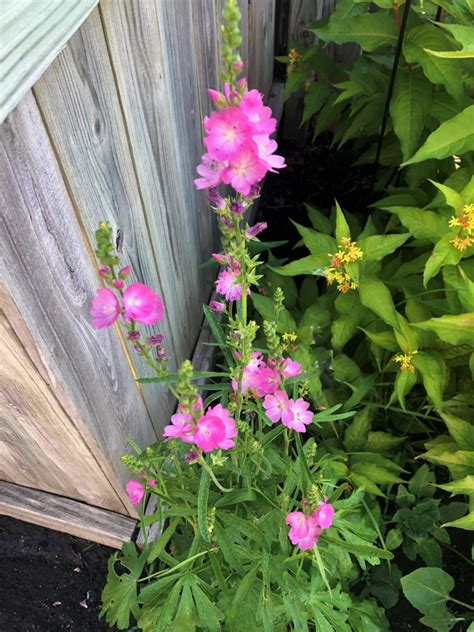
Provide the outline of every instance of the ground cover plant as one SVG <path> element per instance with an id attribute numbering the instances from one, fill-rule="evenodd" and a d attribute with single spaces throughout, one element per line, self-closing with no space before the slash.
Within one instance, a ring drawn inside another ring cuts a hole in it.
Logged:
<path id="1" fill-rule="evenodd" d="M 206 191 L 221 230 L 221 252 L 213 254 L 214 265 L 220 265 L 214 298 L 203 310 L 218 353 L 215 371 L 196 372 L 187 360 L 175 374 L 167 370 L 166 342 L 160 334 L 146 335 L 140 325 L 153 326 L 165 317 L 165 305 L 151 288 L 130 279 L 134 271 L 121 266 L 110 226 L 103 222 L 96 233 L 99 270 L 105 285 L 94 296 L 91 313 L 97 329 L 120 323 L 133 350 L 149 364 L 155 376 L 139 380 L 145 385 L 167 384 L 179 403 L 159 443 L 123 457 L 133 476 L 126 487 L 131 501 L 140 508 L 142 527 L 159 522 L 162 534 L 141 549 L 131 542 L 110 559 L 108 577 L 102 597 L 102 617 L 120 629 L 154 630 L 381 631 L 390 629 L 386 613 L 397 603 L 401 590 L 422 615 L 421 624 L 439 630 L 466 629 L 473 608 L 460 597 L 452 576 L 441 567 L 449 553 L 471 563 L 450 538 L 455 529 L 473 529 L 466 497 L 473 499 L 472 313 L 473 294 L 474 189 L 468 143 L 456 146 L 457 160 L 436 154 L 444 167 L 418 173 L 409 183 L 391 176 L 398 162 L 389 163 L 389 184 L 374 178 L 375 199 L 370 209 L 308 208 L 309 226 L 296 224 L 304 254 L 286 263 L 271 253 L 278 244 L 260 241 L 266 223 L 248 224 L 248 211 L 259 196 L 262 177 L 287 167 L 271 137 L 277 123 L 257 90 L 249 90 L 241 72 L 237 1 L 228 0 L 223 11 L 223 90 L 209 89 L 215 111 L 204 119 L 205 149 L 195 185 Z M 287 94 L 302 81 L 309 81 L 304 119 L 317 132 L 333 122 L 311 100 L 326 100 L 342 116 L 333 134 L 336 142 L 352 123 L 337 106 L 360 93 L 337 102 L 347 70 L 333 65 L 322 81 L 312 75 L 309 63 L 331 64 L 319 46 L 311 52 L 290 51 Z M 368 3 L 341 1 L 330 20 L 313 28 L 331 40 L 366 42 L 346 30 L 376 16 L 376 32 L 393 17 L 397 35 L 382 44 L 384 61 L 374 60 L 386 71 L 409 15 L 399 3 L 378 1 L 380 11 L 368 12 Z M 410 150 L 419 153 L 439 129 L 430 118 Z M 384 166 L 384 142 L 378 151 L 376 130 L 367 135 L 358 122 L 361 148 L 375 141 L 374 157 Z M 398 128 L 392 114 L 382 126 L 382 140 Z M 414 2 L 412 23 L 424 27 L 425 16 Z M 371 100 L 362 99 L 357 108 L 372 120 Z M 387 81 L 374 71 L 371 76 L 386 96 Z M 157 502 L 154 512 L 144 515 L 149 496 Z M 456 102 L 462 108 L 470 90 L 467 76 L 466 89 Z M 420 74 L 417 60 L 405 72 Z"/>

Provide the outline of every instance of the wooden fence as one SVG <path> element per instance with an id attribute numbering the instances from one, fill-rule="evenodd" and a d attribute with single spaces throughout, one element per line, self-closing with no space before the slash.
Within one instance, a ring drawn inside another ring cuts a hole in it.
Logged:
<path id="1" fill-rule="evenodd" d="M 95 331 L 90 324 L 89 304 L 99 282 L 93 252 L 93 235 L 99 221 L 105 219 L 124 236 L 124 259 L 132 266 L 134 277 L 154 287 L 166 303 L 167 317 L 161 324 L 173 367 L 191 354 L 200 328 L 202 303 L 208 299 L 213 279 L 199 267 L 211 254 L 217 233 L 203 194 L 194 190 L 195 168 L 202 153 L 201 120 L 210 107 L 206 87 L 218 85 L 220 0 L 101 0 L 0 126 L 0 333 L 0 512 L 116 545 L 131 534 L 135 513 L 122 487 L 128 476 L 120 461 L 128 435 L 143 447 L 158 439 L 174 405 L 163 387 L 141 388 L 133 378 L 147 369 L 129 356 L 125 342 L 115 331 Z M 244 62 L 251 58 L 248 83 L 268 95 L 272 84 L 275 0 L 241 0 Z"/>

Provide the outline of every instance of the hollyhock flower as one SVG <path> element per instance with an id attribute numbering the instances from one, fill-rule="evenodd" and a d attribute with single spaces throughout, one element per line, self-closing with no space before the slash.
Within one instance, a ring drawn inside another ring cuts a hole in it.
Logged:
<path id="1" fill-rule="evenodd" d="M 265 222 L 258 222 L 258 223 L 251 227 L 250 227 L 246 230 L 246 234 L 248 238 L 253 238 L 255 237 L 262 232 L 267 228 L 267 223 Z"/>
<path id="2" fill-rule="evenodd" d="M 327 528 L 331 527 L 333 520 L 335 512 L 333 506 L 329 503 L 325 502 L 321 502 L 318 507 L 313 513 L 314 518 L 317 520 L 318 525 L 322 528 Z"/>
<path id="3" fill-rule="evenodd" d="M 162 344 L 164 340 L 164 336 L 160 334 L 156 334 L 158 335 L 153 335 L 149 337 L 147 343 L 151 346 L 155 346 L 160 345 Z"/>
<path id="4" fill-rule="evenodd" d="M 242 287 L 239 281 L 240 271 L 238 265 L 234 265 L 231 267 L 227 267 L 225 270 L 221 271 L 215 283 L 217 292 L 225 297 L 229 301 L 240 300 L 242 293 Z"/>
<path id="5" fill-rule="evenodd" d="M 266 414 L 273 423 L 280 421 L 283 413 L 287 409 L 289 405 L 289 401 L 288 396 L 286 392 L 282 390 L 278 390 L 273 394 L 266 395 L 266 396 L 263 402 L 263 407 L 266 412 Z"/>
<path id="6" fill-rule="evenodd" d="M 221 161 L 231 160 L 245 148 L 251 141 L 252 130 L 247 118 L 243 112 L 237 107 L 231 107 L 212 113 L 206 124 L 206 129 L 208 136 L 203 140 L 207 148 L 209 157 Z"/>
<path id="7" fill-rule="evenodd" d="M 238 192 L 246 196 L 250 193 L 251 186 L 261 180 L 265 175 L 267 171 L 267 167 L 259 158 L 256 152 L 251 147 L 247 146 L 242 148 L 238 155 L 234 156 L 228 167 L 222 173 L 222 182 L 229 184 Z"/>
<path id="8" fill-rule="evenodd" d="M 109 288 L 101 288 L 97 290 L 92 302 L 90 313 L 93 317 L 92 324 L 97 329 L 102 329 L 111 326 L 116 320 L 120 312 L 120 305 L 116 296 Z"/>
<path id="9" fill-rule="evenodd" d="M 252 126 L 252 134 L 270 134 L 274 132 L 276 128 L 277 119 L 271 118 L 272 112 L 270 107 L 263 105 L 263 99 L 261 94 L 256 89 L 252 89 L 245 94 L 239 105 L 240 110 L 244 112 Z"/>
<path id="10" fill-rule="evenodd" d="M 292 377 L 298 375 L 302 373 L 302 368 L 299 362 L 295 361 L 290 358 L 285 358 L 282 365 L 282 375 L 285 377 Z"/>
<path id="11" fill-rule="evenodd" d="M 208 154 L 202 155 L 202 163 L 196 167 L 198 174 L 203 177 L 194 180 L 197 189 L 213 188 L 219 185 L 222 180 L 222 174 L 227 165 Z"/>
<path id="12" fill-rule="evenodd" d="M 189 414 L 177 413 L 171 416 L 171 424 L 164 428 L 163 437 L 166 439 L 174 439 L 178 438 L 185 442 L 190 443 L 194 442 L 193 431 L 193 417 Z"/>
<path id="13" fill-rule="evenodd" d="M 217 301 L 211 301 L 209 305 L 209 306 L 214 312 L 218 313 L 222 313 L 225 309 L 226 307 L 224 303 Z"/>
<path id="14" fill-rule="evenodd" d="M 216 190 L 211 188 L 208 192 L 207 197 L 209 202 L 214 205 L 217 209 L 222 210 L 226 207 L 226 203 L 224 199 Z"/>
<path id="15" fill-rule="evenodd" d="M 233 215 L 238 216 L 242 214 L 245 210 L 244 206 L 241 202 L 235 201 L 230 204 L 230 210 Z"/>
<path id="16" fill-rule="evenodd" d="M 123 294 L 123 304 L 126 317 L 146 325 L 152 325 L 161 320 L 164 315 L 164 306 L 161 297 L 156 294 L 151 288 L 141 283 L 135 282 L 126 288 Z"/>
<path id="17" fill-rule="evenodd" d="M 310 404 L 302 398 L 299 398 L 295 401 L 290 398 L 288 408 L 282 412 L 282 423 L 286 426 L 298 432 L 306 432 L 306 426 L 312 422 L 313 414 L 312 410 L 308 410 Z"/>
<path id="18" fill-rule="evenodd" d="M 258 158 L 264 163 L 267 170 L 273 172 L 277 169 L 280 169 L 286 167 L 284 157 L 274 154 L 274 152 L 277 148 L 277 143 L 266 135 L 256 135 L 252 137 L 255 144 L 256 143 L 258 150 Z"/>
<path id="19" fill-rule="evenodd" d="M 318 540 L 320 533 L 320 529 L 315 518 L 298 511 L 292 512 L 287 515 L 285 522 L 291 527 L 288 536 L 293 545 L 298 545 L 301 551 L 312 549 Z"/>
<path id="20" fill-rule="evenodd" d="M 242 393 L 246 393 L 248 389 L 255 390 L 257 385 L 258 374 L 261 368 L 266 366 L 263 358 L 263 354 L 259 352 L 252 352 L 250 361 L 244 368 L 242 382 Z M 234 391 L 238 391 L 238 383 L 236 380 L 232 380 L 231 384 Z M 236 358 L 241 356 L 236 351 Z"/>
<path id="21" fill-rule="evenodd" d="M 129 499 L 132 504 L 140 504 L 144 495 L 145 491 L 143 485 L 139 482 L 133 480 L 129 480 L 126 486 L 126 489 Z"/>
<path id="22" fill-rule="evenodd" d="M 275 393 L 279 386 L 281 379 L 279 373 L 275 370 L 269 367 L 266 367 L 259 370 L 255 377 L 255 389 L 258 396 L 262 397 L 266 395 Z"/>
<path id="23" fill-rule="evenodd" d="M 217 448 L 226 450 L 234 446 L 235 442 L 231 439 L 237 435 L 237 431 L 235 422 L 230 416 L 230 412 L 219 404 L 213 407 L 209 407 L 205 415 L 200 418 L 197 423 L 194 432 L 194 443 L 205 452 L 209 452 Z"/>

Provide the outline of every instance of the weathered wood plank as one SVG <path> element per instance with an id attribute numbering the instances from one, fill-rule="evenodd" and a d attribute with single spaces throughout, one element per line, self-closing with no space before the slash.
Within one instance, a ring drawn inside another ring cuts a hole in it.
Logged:
<path id="1" fill-rule="evenodd" d="M 97 284 L 97 277 L 86 252 L 84 240 L 34 99 L 30 92 L 0 128 L 0 257 L 2 278 L 34 338 L 46 365 L 78 414 L 70 415 L 75 424 L 84 424 L 79 430 L 97 460 L 116 473 L 108 480 L 126 504 L 126 495 L 115 476 L 124 482 L 129 475 L 119 459 L 126 447 L 124 436 L 130 436 L 141 445 L 149 445 L 156 437 L 143 401 L 130 375 L 130 370 L 114 331 L 95 331 L 91 325 L 89 313 L 90 299 Z"/>
<path id="2" fill-rule="evenodd" d="M 119 514 L 45 492 L 33 490 L 6 482 L 0 481 L 0 514 L 9 516 L 69 534 L 115 548 L 121 548 L 124 542 L 130 541 L 136 525 L 136 520 Z"/>
<path id="3" fill-rule="evenodd" d="M 213 239 L 213 219 L 202 194 L 194 189 L 195 169 L 202 153 L 201 132 L 201 114 L 207 101 L 206 85 L 198 89 L 196 75 L 198 66 L 212 64 L 214 68 L 209 68 L 209 77 L 215 73 L 215 50 L 207 45 L 195 50 L 193 15 L 194 5 L 188 0 L 182 0 L 172 3 L 138 2 L 120 3 L 104 0 L 100 6 L 112 61 L 126 118 L 143 201 L 155 255 L 159 260 L 159 266 L 164 292 L 170 295 L 169 319 L 173 319 L 173 327 L 181 344 L 176 353 L 179 362 L 189 355 L 197 339 L 202 303 L 210 291 L 210 274 L 199 269 L 199 265 L 210 256 Z M 215 29 L 210 10 L 207 15 L 210 39 Z"/>
<path id="4" fill-rule="evenodd" d="M 124 512 L 123 505 L 81 436 L 35 367 L 2 311 L 0 309 L 0 338 L 2 342 L 2 352 L 0 356 L 0 479 L 70 497 L 115 511 Z"/>
<path id="5" fill-rule="evenodd" d="M 274 37 L 275 25 L 275 0 L 259 0 L 258 2 L 254 1 L 249 3 L 248 25 L 249 57 L 249 88 L 258 88 L 268 98 L 273 78 Z"/>
<path id="6" fill-rule="evenodd" d="M 4 119 L 47 68 L 71 36 L 79 27 L 99 0 L 48 0 L 48 2 L 39 2 L 35 0 L 4 0 L 0 5 L 0 124 Z"/>
<path id="7" fill-rule="evenodd" d="M 161 279 L 162 271 L 171 266 L 166 257 L 171 243 L 166 238 L 166 244 L 152 246 L 125 127 L 98 9 L 96 9 L 33 88 L 68 186 L 86 233 L 93 244 L 98 222 L 105 219 L 116 229 L 120 228 L 124 238 L 124 261 L 132 266 L 134 278 L 150 285 L 163 297 L 167 310 L 167 318 L 155 328 L 165 334 L 167 347 L 173 359 L 182 347 L 178 333 L 172 331 L 171 324 L 181 306 L 174 298 L 173 286 L 169 278 Z M 172 409 L 172 399 L 164 386 L 144 389 L 144 394 L 150 415 L 158 432 L 167 420 L 166 416 Z M 141 377 L 149 374 L 149 367 L 134 355 L 133 360 Z M 149 171 L 144 171 L 145 177 L 149 179 Z"/>

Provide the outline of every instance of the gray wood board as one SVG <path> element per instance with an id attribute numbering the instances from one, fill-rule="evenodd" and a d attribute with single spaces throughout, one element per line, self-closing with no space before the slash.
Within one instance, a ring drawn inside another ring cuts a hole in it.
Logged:
<path id="1" fill-rule="evenodd" d="M 129 475 L 119 459 L 126 448 L 125 436 L 131 436 L 139 445 L 147 445 L 155 440 L 156 436 L 140 393 L 130 375 L 130 369 L 114 330 L 95 331 L 90 322 L 90 299 L 97 285 L 97 278 L 69 197 L 32 93 L 25 97 L 0 128 L 0 199 L 2 211 L 0 218 L 0 253 L 1 275 L 29 329 L 51 374 L 76 408 L 84 423 L 81 434 L 88 432 L 96 441 L 90 441 L 90 450 L 125 483 Z M 127 504 L 126 494 L 112 475 L 110 482 Z"/>
<path id="2" fill-rule="evenodd" d="M 124 542 L 130 541 L 136 525 L 136 520 L 119 514 L 45 492 L 33 490 L 0 480 L 0 514 L 9 516 L 59 531 L 115 548 L 121 548 Z"/>

